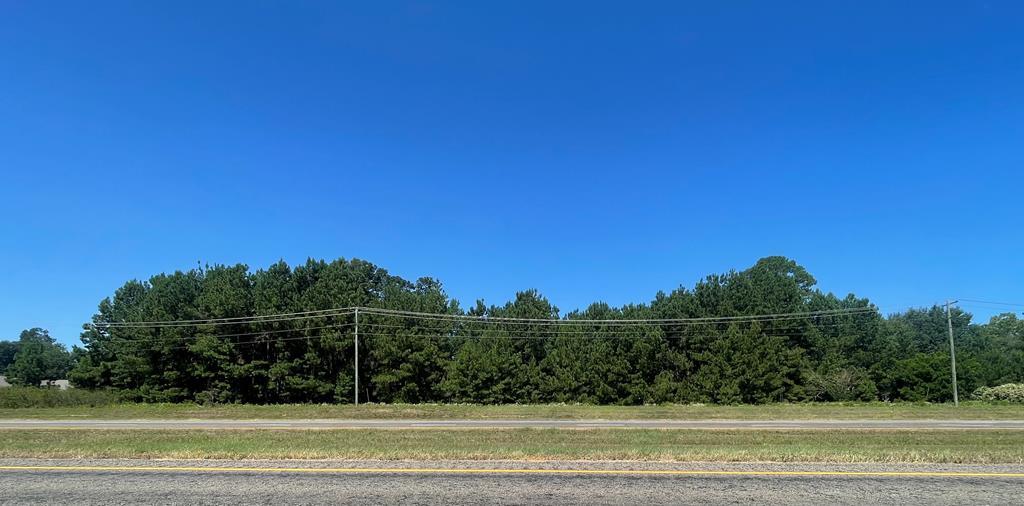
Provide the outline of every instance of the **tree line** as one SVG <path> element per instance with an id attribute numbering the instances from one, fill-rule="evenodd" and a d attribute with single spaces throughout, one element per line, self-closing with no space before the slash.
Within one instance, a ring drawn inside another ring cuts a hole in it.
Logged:
<path id="1" fill-rule="evenodd" d="M 0 341 L 0 375 L 7 375 L 15 384 L 24 385 L 39 386 L 42 380 L 65 379 L 74 365 L 75 359 L 67 349 L 50 336 L 47 330 L 39 328 L 32 328 L 21 332 L 18 339 L 14 341 Z M 84 350 L 78 349 L 78 354 Z"/>
<path id="2" fill-rule="evenodd" d="M 298 402 L 352 402 L 355 394 L 355 315 L 324 309 L 352 307 L 377 308 L 360 314 L 359 391 L 360 401 L 509 403 L 568 402 L 630 404 L 673 402 L 752 403 L 783 401 L 903 400 L 940 402 L 952 399 L 946 309 L 936 306 L 883 316 L 869 300 L 851 294 L 841 298 L 816 288 L 816 280 L 803 267 L 785 257 L 766 257 L 748 269 L 707 276 L 693 286 L 656 294 L 651 302 L 615 307 L 600 303 L 564 314 L 536 290 L 525 290 L 503 305 L 486 305 L 482 300 L 465 309 L 433 279 L 406 280 L 363 260 L 314 260 L 292 267 L 282 262 L 252 272 L 246 265 L 208 267 L 127 282 L 106 299 L 80 337 L 84 346 L 66 354 L 74 364 L 69 377 L 79 387 L 116 389 L 132 400 L 267 403 Z M 974 325 L 968 312 L 952 309 L 960 392 L 1024 380 L 1024 321 L 1008 313 Z M 234 318 L 216 323 L 183 323 L 172 326 L 116 326 L 110 322 L 156 322 Z M 252 316 L 309 312 L 323 313 L 252 321 Z M 436 317 L 411 316 L 401 311 L 428 313 Z M 747 318 L 751 315 L 791 315 L 768 318 Z"/>

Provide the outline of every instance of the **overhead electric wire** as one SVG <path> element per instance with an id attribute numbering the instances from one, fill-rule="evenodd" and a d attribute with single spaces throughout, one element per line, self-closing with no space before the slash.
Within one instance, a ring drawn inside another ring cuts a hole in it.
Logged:
<path id="1" fill-rule="evenodd" d="M 877 312 L 876 308 L 854 308 L 792 313 L 784 313 L 736 316 L 679 318 L 643 319 L 547 319 L 494 317 L 463 315 L 448 315 L 436 313 L 428 313 L 359 307 L 359 311 L 364 314 L 433 320 L 479 322 L 499 322 L 511 324 L 552 325 L 599 324 L 613 326 L 643 324 L 658 325 L 744 322 L 786 320 L 848 315 Z"/>
<path id="2" fill-rule="evenodd" d="M 228 322 L 227 319 L 188 320 L 153 321 L 143 322 L 94 322 L 89 325 L 99 328 L 152 328 L 187 327 L 205 325 L 238 325 L 299 320 L 349 315 L 355 313 L 355 308 L 339 308 L 335 309 L 294 313 L 287 313 L 249 317 L 237 317 Z"/>
<path id="3" fill-rule="evenodd" d="M 92 322 L 92 326 L 103 329 L 126 328 L 156 328 L 189 327 L 207 325 L 238 325 L 279 322 L 348 315 L 358 311 L 368 314 L 411 318 L 472 321 L 481 322 L 500 322 L 542 325 L 595 324 L 599 323 L 612 326 L 630 324 L 676 324 L 699 323 L 718 323 L 738 321 L 760 321 L 797 319 L 876 312 L 875 308 L 853 308 L 805 312 L 713 317 L 643 319 L 547 319 L 498 317 L 464 315 L 452 315 L 362 307 L 350 307 L 321 310 L 242 317 L 188 320 L 100 322 Z"/>
<path id="4" fill-rule="evenodd" d="M 297 312 L 247 316 L 217 318 L 182 320 L 135 321 L 101 322 L 94 322 L 93 325 L 112 326 L 137 326 L 182 325 L 191 325 L 214 324 L 229 323 L 233 324 L 239 321 L 261 321 L 268 318 L 290 317 L 295 316 L 301 318 L 310 317 L 314 317 L 324 313 L 352 312 L 355 307 L 344 307 L 319 310 L 314 310 Z"/>
<path id="5" fill-rule="evenodd" d="M 494 334 L 472 335 L 473 333 L 494 332 L 494 328 L 473 328 L 465 327 L 447 334 L 425 334 L 377 331 L 373 328 L 402 329 L 416 332 L 407 326 L 382 323 L 366 322 L 359 325 L 366 328 L 361 332 L 361 336 L 370 337 L 412 337 L 481 339 L 543 339 L 560 338 L 609 339 L 654 338 L 677 339 L 691 337 L 699 337 L 688 333 L 683 335 L 665 334 L 660 327 L 640 326 L 635 331 L 607 329 L 566 329 L 546 330 L 535 336 L 523 336 Z M 165 344 L 169 341 L 184 341 L 202 338 L 219 339 L 273 334 L 307 332 L 313 330 L 336 329 L 345 329 L 356 326 L 354 322 L 348 322 L 321 326 L 213 335 L 196 334 L 184 336 L 156 336 L 141 338 L 130 338 L 111 336 L 107 343 L 126 344 L 143 344 L 152 345 Z M 767 328 L 758 334 L 767 337 L 793 337 L 807 334 L 799 329 L 777 329 Z M 270 343 L 323 336 L 321 332 L 316 336 L 299 336 L 292 338 L 263 339 L 251 341 L 233 341 L 228 344 Z M 841 322 L 815 323 L 812 328 L 838 327 L 846 324 Z M 658 334 L 644 335 L 643 331 L 649 329 L 658 330 Z M 189 347 L 185 346 L 160 347 L 162 349 L 181 349 Z M 498 329 L 497 332 L 508 332 L 508 329 Z M 787 333 L 779 333 L 779 331 L 790 331 Z"/>
<path id="6" fill-rule="evenodd" d="M 611 320 L 598 323 L 594 320 L 560 320 L 525 322 L 516 322 L 485 320 L 458 320 L 436 317 L 416 317 L 400 315 L 389 315 L 372 313 L 376 316 L 400 318 L 414 318 L 424 321 L 434 321 L 468 325 L 476 324 L 513 326 L 524 327 L 562 327 L 591 325 L 605 327 L 628 327 L 637 326 L 660 327 L 688 327 L 693 326 L 748 323 L 767 323 L 793 321 L 852 315 L 872 314 L 871 310 L 862 312 L 822 315 L 811 317 L 804 316 L 768 319 L 754 319 L 719 321 L 654 320 L 636 321 L 623 320 L 619 321 Z"/>
<path id="7" fill-rule="evenodd" d="M 994 305 L 1003 306 L 1020 307 L 1024 307 L 1024 303 L 1015 303 L 1003 302 L 989 301 L 976 299 L 960 298 L 959 301 L 965 302 L 969 302 Z"/>
<path id="8" fill-rule="evenodd" d="M 535 335 L 531 336 L 506 336 L 488 335 L 474 336 L 452 335 L 418 335 L 414 334 L 397 336 L 392 334 L 370 332 L 365 335 L 370 338 L 391 337 L 400 337 L 413 338 L 417 337 L 435 339 L 498 339 L 521 340 L 568 339 L 593 340 L 607 339 L 612 340 L 647 339 L 664 339 L 669 340 L 699 338 L 714 339 L 719 339 L 725 336 L 691 335 L 676 335 L 622 336 L 579 336 L 575 337 Z M 804 333 L 780 334 L 771 334 L 759 333 L 757 337 L 797 337 L 805 335 Z M 360 332 L 360 337 L 363 338 L 363 332 Z"/>
<path id="9" fill-rule="evenodd" d="M 755 319 L 785 317 L 812 317 L 816 315 L 841 314 L 859 312 L 876 312 L 875 308 L 868 307 L 848 308 L 801 312 L 728 316 L 708 317 L 641 319 L 550 319 L 526 318 L 495 317 L 419 312 L 376 308 L 358 307 L 360 311 L 366 313 L 379 313 L 414 316 L 431 316 L 472 320 L 495 321 L 505 321 L 535 323 L 555 322 L 612 323 L 622 322 L 643 323 L 681 322 L 696 321 L 726 321 L 744 319 Z"/>
<path id="10" fill-rule="evenodd" d="M 632 335 L 638 332 L 649 330 L 666 331 L 660 324 L 634 324 L 636 327 L 625 327 L 621 326 L 610 328 L 585 328 L 587 325 L 550 327 L 536 331 L 547 336 L 554 335 L 558 336 L 570 334 L 585 334 L 598 336 L 611 335 Z M 523 329 L 511 329 L 503 327 L 479 327 L 467 325 L 454 328 L 451 334 L 456 335 L 460 332 L 523 332 Z M 405 325 L 378 323 L 370 321 L 360 322 L 360 328 L 368 327 L 406 330 L 414 333 L 418 328 Z M 847 322 L 820 322 L 811 324 L 813 328 L 827 328 L 845 326 Z M 801 330 L 799 329 L 784 329 L 766 328 L 765 331 L 780 330 Z M 497 322 L 494 325 L 518 325 Z M 426 327 L 426 330 L 445 330 Z M 687 329 L 698 325 L 687 325 Z"/>

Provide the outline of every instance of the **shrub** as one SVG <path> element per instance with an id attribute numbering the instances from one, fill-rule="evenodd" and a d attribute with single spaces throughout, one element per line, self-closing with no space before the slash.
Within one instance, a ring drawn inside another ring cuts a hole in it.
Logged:
<path id="1" fill-rule="evenodd" d="M 1024 403 L 1024 384 L 1014 384 L 1010 383 L 993 387 L 981 387 L 974 391 L 973 398 L 980 400 L 991 401 L 1002 401 L 1016 403 Z"/>
<path id="2" fill-rule="evenodd" d="M 65 390 L 30 387 L 12 387 L 0 389 L 0 407 L 5 409 L 16 408 L 57 407 L 80 406 L 102 406 L 117 403 L 119 399 L 115 392 L 103 390 L 69 389 Z"/>
<path id="3" fill-rule="evenodd" d="M 844 368 L 821 374 L 813 371 L 806 375 L 805 381 L 807 391 L 812 401 L 868 401 L 877 399 L 877 386 L 871 379 L 867 371 L 857 368 Z"/>

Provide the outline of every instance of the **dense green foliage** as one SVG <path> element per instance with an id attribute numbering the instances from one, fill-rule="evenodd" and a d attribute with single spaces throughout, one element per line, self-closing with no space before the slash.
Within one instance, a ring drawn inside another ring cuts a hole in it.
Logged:
<path id="1" fill-rule="evenodd" d="M 4 350 L 4 358 L 9 363 L 3 371 L 11 382 L 18 385 L 38 386 L 42 380 L 64 379 L 73 365 L 72 355 L 43 329 L 33 328 L 22 332 L 17 343 L 3 342 L 0 349 Z M 13 359 L 9 359 L 5 356 L 13 350 Z"/>
<path id="2" fill-rule="evenodd" d="M 976 390 L 973 395 L 975 399 L 987 401 L 1002 401 L 1014 403 L 1024 403 L 1024 384 L 1014 384 L 1005 384 L 993 387 L 981 387 Z"/>
<path id="3" fill-rule="evenodd" d="M 5 373 L 7 369 L 13 362 L 18 349 L 18 343 L 15 341 L 0 341 L 0 374 Z"/>
<path id="4" fill-rule="evenodd" d="M 117 403 L 120 399 L 116 392 L 105 390 L 72 389 L 62 390 L 53 388 L 20 387 L 0 388 L 0 409 L 23 408 L 75 407 L 84 406 L 90 407 L 107 406 Z"/>
<path id="5" fill-rule="evenodd" d="M 793 260 L 769 256 L 749 269 L 709 276 L 692 287 L 657 294 L 652 302 L 615 308 L 601 303 L 564 315 L 536 290 L 524 291 L 500 307 L 479 302 L 466 311 L 444 293 L 439 282 L 425 277 L 412 283 L 361 260 L 311 261 L 293 268 L 281 262 L 251 273 L 245 265 L 210 267 L 128 282 L 101 303 L 93 322 L 133 322 L 242 317 L 355 306 L 481 317 L 467 322 L 363 313 L 360 325 L 360 398 L 376 402 L 446 401 L 484 403 L 573 402 L 623 404 L 674 402 L 755 403 L 779 401 L 886 400 L 945 401 L 951 398 L 945 312 L 935 307 L 882 317 L 868 300 L 851 295 L 841 298 L 815 289 L 816 280 Z M 85 348 L 70 378 L 79 386 L 116 388 L 134 400 L 267 403 L 290 402 L 352 402 L 355 346 L 351 314 L 254 323 L 135 328 L 87 327 L 82 336 Z M 971 316 L 955 308 L 952 321 L 959 341 L 958 368 L 962 393 L 984 386 L 1024 380 L 1024 322 L 1011 315 L 999 316 L 987 325 L 971 325 Z M 648 320 L 791 313 L 868 307 L 858 314 L 694 324 L 663 323 L 613 324 L 577 323 L 573 320 Z M 559 327 L 526 322 L 501 322 L 500 318 L 562 319 Z"/>

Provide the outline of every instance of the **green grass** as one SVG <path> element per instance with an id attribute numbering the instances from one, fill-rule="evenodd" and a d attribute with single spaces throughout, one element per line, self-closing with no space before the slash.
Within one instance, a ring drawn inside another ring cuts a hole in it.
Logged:
<path id="1" fill-rule="evenodd" d="M 811 431 L 649 430 L 594 429 L 580 430 L 548 429 L 462 430 L 419 429 L 415 430 L 258 430 L 202 431 L 168 430 L 0 430 L 0 458 L 82 458 L 341 459 L 461 459 L 709 461 L 846 462 L 1024 463 L 1024 431 L 969 431 L 917 430 L 889 431 L 851 430 Z"/>
<path id="2" fill-rule="evenodd" d="M 947 404 L 880 403 L 811 403 L 727 406 L 701 405 L 613 406 L 567 405 L 499 405 L 491 406 L 455 404 L 367 405 L 229 405 L 203 406 L 192 404 L 115 404 L 103 406 L 33 407 L 0 409 L 0 418 L 55 419 L 91 418 L 96 419 L 296 419 L 327 418 L 370 419 L 396 418 L 413 419 L 640 419 L 968 419 L 988 420 L 1007 419 L 1024 419 L 1024 405 L 966 402 L 957 407 Z"/>

